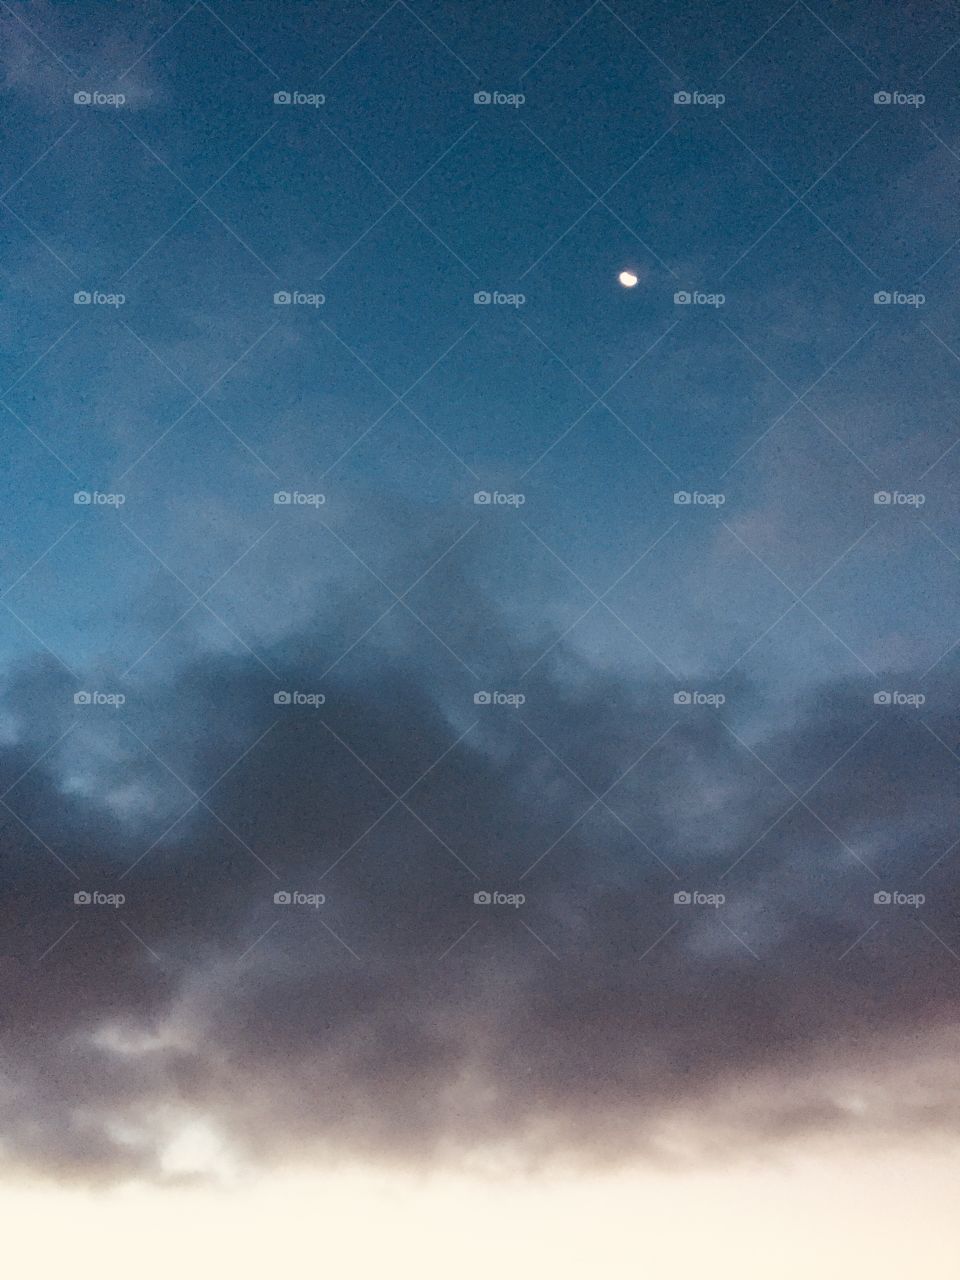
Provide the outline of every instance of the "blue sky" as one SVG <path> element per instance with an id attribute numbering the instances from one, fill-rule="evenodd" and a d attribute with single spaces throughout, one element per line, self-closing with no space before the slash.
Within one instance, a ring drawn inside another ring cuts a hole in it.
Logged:
<path id="1" fill-rule="evenodd" d="M 762 1152 L 793 1136 L 925 1135 L 936 1128 L 920 1098 L 899 1098 L 890 1042 L 913 1036 L 920 1052 L 955 1022 L 958 519 L 960 36 L 952 6 L 720 4 L 417 4 L 62 3 L 1 4 L 3 97 L 12 140 L 0 163 L 0 401 L 6 462 L 0 482 L 0 656 L 6 952 L 13 977 L 13 1078 L 46 1120 L 12 1123 L 9 1159 L 65 1178 L 162 1179 L 177 1126 L 202 1119 L 241 1165 L 330 1149 L 427 1165 L 472 1150 L 471 1116 L 504 1152 L 640 1162 L 669 1150 L 661 1125 L 690 1120 L 690 1149 L 709 1150 L 711 1125 Z M 313 922 L 272 898 L 283 887 L 330 898 Z M 83 884 L 126 897 L 119 915 L 72 899 Z M 873 1100 L 848 1106 L 829 1057 Z M 749 1122 L 730 1101 L 730 1081 L 757 1089 Z M 522 910 L 473 899 L 484 888 L 526 898 Z M 874 893 L 923 894 L 925 908 L 879 901 Z M 953 1085 L 940 1073 L 929 1087 L 949 1110 Z"/>

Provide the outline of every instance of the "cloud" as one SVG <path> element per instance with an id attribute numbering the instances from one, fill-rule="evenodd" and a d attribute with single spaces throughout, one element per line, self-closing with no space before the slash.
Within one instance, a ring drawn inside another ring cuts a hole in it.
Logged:
<path id="1" fill-rule="evenodd" d="M 333 657 L 317 621 L 266 651 L 288 692 L 323 692 L 324 704 L 275 704 L 276 681 L 255 658 L 208 654 L 131 690 L 126 705 L 75 705 L 73 681 L 46 659 L 24 664 L 9 681 L 4 706 L 20 733 L 1 753 L 4 867 L 0 1110 L 6 1160 L 70 1178 L 166 1177 L 183 1127 L 202 1121 L 233 1165 L 350 1154 L 407 1161 L 705 1159 L 810 1135 L 915 1135 L 959 1114 L 948 1054 L 957 1029 L 957 828 L 955 679 L 942 677 L 923 708 L 874 705 L 872 682 L 849 678 L 811 690 L 788 724 L 756 730 L 759 691 L 741 678 L 721 707 L 675 705 L 673 684 L 595 671 L 561 643 L 539 667 L 522 706 L 474 704 L 470 676 L 404 631 L 417 625 L 394 610 L 375 649 L 364 644 L 321 680 Z M 878 890 L 925 895 L 924 906 L 873 903 Z M 323 906 L 274 903 L 277 891 L 325 895 Z M 73 903 L 76 891 L 125 895 L 122 905 Z M 725 896 L 721 906 L 673 901 L 677 891 Z M 522 905 L 474 902 L 477 891 L 524 896 Z"/>

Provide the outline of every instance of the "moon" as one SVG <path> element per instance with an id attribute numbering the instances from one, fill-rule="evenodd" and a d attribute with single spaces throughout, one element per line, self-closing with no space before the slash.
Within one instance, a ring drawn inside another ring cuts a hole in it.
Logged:
<path id="1" fill-rule="evenodd" d="M 624 270 L 619 273 L 618 279 L 620 284 L 626 288 L 632 288 L 638 284 L 638 276 L 629 270 Z"/>

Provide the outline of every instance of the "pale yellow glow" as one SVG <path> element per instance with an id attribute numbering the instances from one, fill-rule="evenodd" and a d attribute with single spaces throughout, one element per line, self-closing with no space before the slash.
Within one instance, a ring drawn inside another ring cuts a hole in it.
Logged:
<path id="1" fill-rule="evenodd" d="M 627 270 L 623 270 L 618 277 L 619 281 L 624 287 L 631 288 L 635 286 L 638 282 L 637 275 Z"/>
<path id="2" fill-rule="evenodd" d="M 280 1175 L 225 1189 L 72 1191 L 45 1186 L 4 1190 L 4 1261 L 10 1276 L 69 1276 L 73 1280 L 168 1280 L 172 1277 L 222 1277 L 234 1280 L 329 1275 L 359 1280 L 387 1275 L 429 1280 L 489 1280 L 489 1276 L 590 1280 L 626 1275 L 675 1280 L 854 1280 L 897 1280 L 921 1274 L 938 1280 L 956 1274 L 956 1154 L 874 1153 L 869 1160 L 795 1159 L 786 1164 L 697 1174 L 640 1173 L 496 1180 L 359 1171 L 307 1176 Z"/>

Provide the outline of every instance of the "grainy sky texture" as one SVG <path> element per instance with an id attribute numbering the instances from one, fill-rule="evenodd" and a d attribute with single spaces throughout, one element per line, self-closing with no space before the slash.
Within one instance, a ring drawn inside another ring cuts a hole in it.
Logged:
<path id="1" fill-rule="evenodd" d="M 0 0 L 0 64 L 7 143 L 0 162 L 0 853 L 0 1162 L 23 1212 L 62 1213 L 65 1240 L 116 1203 L 132 1237 L 163 1204 L 213 1266 L 254 1267 L 251 1247 L 202 1236 L 215 1214 L 267 1221 L 318 1194 L 389 1236 L 395 1183 L 412 1222 L 443 1204 L 449 1238 L 422 1274 L 446 1274 L 475 1207 L 516 1235 L 516 1275 L 580 1258 L 580 1243 L 547 1238 L 543 1205 L 596 1222 L 583 1255 L 612 1270 L 634 1247 L 614 1206 L 643 1200 L 668 1237 L 692 1217 L 712 1223 L 727 1276 L 901 1274 L 912 1254 L 877 1247 L 903 1168 L 924 1192 L 926 1275 L 947 1277 L 954 1250 L 940 1186 L 960 1142 L 960 715 L 960 434 L 960 12 L 954 4 L 569 2 L 146 0 L 135 4 Z M 819 1219 L 834 1261 L 779 1249 L 802 1217 Z M 697 1277 L 712 1259 L 651 1244 L 650 1265 Z M 489 1178 L 517 1179 L 518 1219 Z M 763 1193 L 755 1234 L 730 1223 Z M 70 1252 L 45 1255 L 43 1275 L 77 1263 Z M 367 1241 L 357 1275 L 384 1266 Z M 871 1210 L 846 1199 L 863 1177 Z"/>

